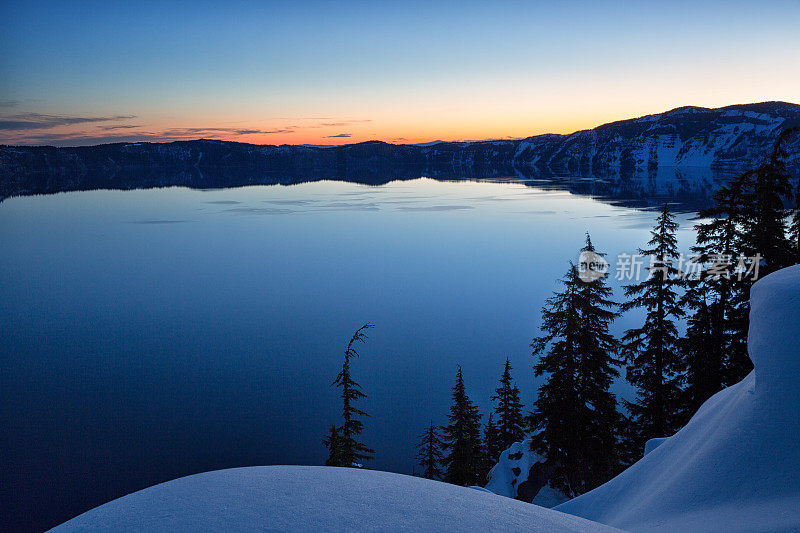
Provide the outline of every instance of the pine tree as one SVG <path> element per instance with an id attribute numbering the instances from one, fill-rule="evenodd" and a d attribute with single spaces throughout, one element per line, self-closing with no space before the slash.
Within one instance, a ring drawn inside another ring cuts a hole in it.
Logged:
<path id="1" fill-rule="evenodd" d="M 420 436 L 420 442 L 417 447 L 419 451 L 416 457 L 419 462 L 418 463 L 423 469 L 422 477 L 429 479 L 442 479 L 442 472 L 441 465 L 444 457 L 443 454 L 444 443 L 439 432 L 439 428 L 435 426 L 431 420 L 430 425 Z"/>
<path id="2" fill-rule="evenodd" d="M 542 335 L 532 342 L 533 355 L 539 358 L 533 369 L 536 377 L 547 373 L 547 379 L 539 388 L 530 418 L 531 429 L 533 434 L 531 448 L 547 458 L 554 467 L 554 472 L 550 482 L 551 486 L 573 492 L 572 486 L 576 485 L 582 459 L 579 438 L 581 426 L 577 412 L 581 408 L 577 375 L 580 320 L 578 298 L 579 278 L 577 268 L 571 264 L 566 276 L 561 281 L 564 286 L 563 291 L 554 293 L 546 302 L 542 310 Z"/>
<path id="3" fill-rule="evenodd" d="M 516 442 L 521 441 L 524 437 L 525 420 L 523 413 L 523 405 L 520 400 L 519 388 L 514 384 L 511 374 L 512 368 L 507 357 L 503 373 L 500 379 L 500 386 L 495 390 L 495 394 L 490 400 L 498 402 L 494 412 L 497 416 L 497 426 L 498 440 L 501 451 L 506 449 Z"/>
<path id="4" fill-rule="evenodd" d="M 741 381 L 753 368 L 747 352 L 747 337 L 749 326 L 749 290 L 756 278 L 794 263 L 800 258 L 800 214 L 796 214 L 791 225 L 787 227 L 787 211 L 785 206 L 792 196 L 789 176 L 785 164 L 786 152 L 783 147 L 790 136 L 797 132 L 797 128 L 783 131 L 769 155 L 759 167 L 745 172 L 715 193 L 715 206 L 699 214 L 711 221 L 697 225 L 697 245 L 692 249 L 699 254 L 698 260 L 704 264 L 723 263 L 732 270 L 730 275 L 718 275 L 705 278 L 702 284 L 707 292 L 708 304 L 712 312 L 712 337 L 708 341 L 714 351 L 713 360 L 723 360 L 722 385 L 726 386 Z M 787 236 L 787 228 L 792 237 Z"/>
<path id="5" fill-rule="evenodd" d="M 335 424 L 332 423 L 329 436 L 323 439 L 323 443 L 329 451 L 329 456 L 325 462 L 325 466 L 340 466 L 343 464 L 341 454 L 341 447 L 339 429 Z"/>
<path id="6" fill-rule="evenodd" d="M 787 236 L 787 214 L 786 203 L 792 196 L 789 174 L 786 169 L 785 160 L 787 154 L 783 145 L 798 128 L 784 130 L 779 136 L 768 158 L 755 170 L 744 173 L 737 181 L 743 182 L 743 212 L 741 232 L 741 254 L 750 258 L 760 255 L 759 277 L 763 276 L 792 264 L 792 245 Z"/>
<path id="7" fill-rule="evenodd" d="M 709 336 L 705 340 L 705 346 L 694 345 L 705 351 L 705 355 L 684 353 L 682 357 L 700 361 L 704 358 L 713 363 L 714 368 L 709 371 L 718 373 L 721 388 L 737 382 L 753 368 L 747 352 L 746 340 L 749 323 L 747 300 L 743 284 L 735 282 L 735 278 L 725 272 L 733 267 L 733 259 L 739 246 L 739 226 L 743 216 L 742 183 L 735 181 L 715 192 L 715 207 L 700 212 L 700 216 L 710 220 L 696 225 L 696 244 L 692 249 L 695 254 L 694 261 L 705 268 L 696 279 L 687 281 L 687 291 L 683 300 L 687 308 L 694 313 L 710 311 L 710 317 L 698 317 L 698 323 L 710 318 Z M 693 345 L 684 343 L 684 349 Z M 716 388 L 712 383 L 708 388 Z"/>
<path id="8" fill-rule="evenodd" d="M 536 376 L 547 374 L 547 380 L 540 388 L 531 418 L 533 436 L 532 447 L 546 457 L 553 467 L 552 485 L 571 495 L 581 494 L 610 479 L 620 469 L 616 434 L 621 424 L 615 397 L 610 391 L 611 382 L 619 374 L 615 368 L 618 343 L 608 331 L 609 324 L 616 318 L 616 303 L 610 300 L 611 290 L 602 277 L 594 281 L 583 281 L 573 264 L 562 281 L 564 289 L 550 297 L 542 311 L 542 336 L 535 338 L 531 346 L 538 360 L 533 370 Z M 583 250 L 597 254 L 587 234 L 587 244 Z"/>
<path id="9" fill-rule="evenodd" d="M 786 204 L 792 195 L 790 180 L 784 161 L 786 154 L 783 145 L 795 130 L 787 129 L 780 134 L 768 158 L 758 167 L 744 173 L 734 180 L 732 186 L 737 192 L 739 204 L 734 206 L 733 217 L 737 228 L 735 278 L 731 295 L 733 305 L 730 321 L 732 331 L 731 340 L 731 350 L 726 362 L 726 383 L 731 384 L 740 381 L 753 369 L 747 353 L 747 338 L 749 327 L 749 295 L 752 284 L 759 278 L 793 263 L 793 246 L 787 234 L 788 229 Z"/>
<path id="10" fill-rule="evenodd" d="M 469 398 L 466 393 L 461 367 L 459 366 L 456 378 L 456 382 L 452 390 L 452 397 L 453 403 L 448 416 L 449 424 L 443 428 L 445 446 L 447 453 L 444 462 L 445 469 L 444 480 L 450 483 L 467 486 L 475 484 L 479 481 L 484 464 L 481 439 L 480 414 L 477 408 Z"/>
<path id="11" fill-rule="evenodd" d="M 362 462 L 373 458 L 374 451 L 356 439 L 363 430 L 363 423 L 356 417 L 361 416 L 369 416 L 365 412 L 353 406 L 354 402 L 367 396 L 362 392 L 360 385 L 352 379 L 350 371 L 350 361 L 359 355 L 355 347 L 356 343 L 362 343 L 366 340 L 365 330 L 372 328 L 372 324 L 367 323 L 356 331 L 348 343 L 342 368 L 332 384 L 341 388 L 343 425 L 327 439 L 330 456 L 328 462 L 335 466 L 360 467 Z M 334 454 L 335 449 L 338 453 Z"/>
<path id="12" fill-rule="evenodd" d="M 674 321 L 685 315 L 679 304 L 677 290 L 682 281 L 679 272 L 676 268 L 678 252 L 676 234 L 678 226 L 666 202 L 652 229 L 648 249 L 639 249 L 640 253 L 651 258 L 648 278 L 640 283 L 626 286 L 624 292 L 630 299 L 621 306 L 622 312 L 641 307 L 647 312 L 644 323 L 641 327 L 628 330 L 623 337 L 623 350 L 627 363 L 626 379 L 637 388 L 637 397 L 634 402 L 624 402 L 630 413 L 634 442 L 628 443 L 641 451 L 645 441 L 654 437 L 668 436 L 677 429 L 680 421 L 680 376 L 681 360 L 678 350 L 678 334 Z"/>
<path id="13" fill-rule="evenodd" d="M 484 454 L 486 461 L 486 472 L 492 468 L 497 462 L 501 454 L 507 447 L 503 445 L 500 429 L 493 421 L 493 414 L 490 413 L 486 424 L 484 428 Z"/>
<path id="14" fill-rule="evenodd" d="M 793 263 L 800 263 L 800 174 L 798 174 L 795 195 L 795 203 L 789 230 L 793 251 Z"/>
<path id="15" fill-rule="evenodd" d="M 693 311 L 688 319 L 685 336 L 679 340 L 683 377 L 685 385 L 681 391 L 679 425 L 684 425 L 706 400 L 723 388 L 724 370 L 724 358 L 719 346 L 726 345 L 724 333 L 718 331 L 725 326 L 718 321 L 716 309 L 721 302 L 709 302 L 709 286 L 701 280 L 694 280 L 681 301 L 685 306 Z"/>
<path id="16" fill-rule="evenodd" d="M 584 429 L 581 437 L 585 456 L 584 471 L 581 475 L 582 485 L 578 485 L 578 491 L 584 492 L 602 484 L 618 473 L 620 466 L 620 454 L 617 443 L 619 430 L 622 420 L 614 394 L 610 391 L 613 380 L 620 376 L 616 366 L 622 363 L 618 358 L 620 343 L 609 331 L 610 324 L 619 316 L 617 303 L 611 299 L 612 291 L 603 276 L 593 281 L 580 281 L 578 291 L 581 335 L 578 342 L 579 350 L 578 384 L 582 405 L 587 409 Z M 602 256 L 606 254 L 597 252 L 587 232 L 585 246 L 581 251 Z"/>

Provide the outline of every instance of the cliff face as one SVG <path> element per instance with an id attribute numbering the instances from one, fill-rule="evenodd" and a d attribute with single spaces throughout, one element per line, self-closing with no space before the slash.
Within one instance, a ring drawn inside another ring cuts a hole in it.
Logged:
<path id="1" fill-rule="evenodd" d="M 692 107 L 683 107 L 661 114 L 607 124 L 597 128 L 554 139 L 531 138 L 521 142 L 516 157 L 518 161 L 568 172 L 589 172 L 600 173 L 611 170 L 628 171 L 653 169 L 663 167 L 695 167 L 715 169 L 738 169 L 756 165 L 768 153 L 778 135 L 783 129 L 800 124 L 800 105 L 771 102 L 711 109 Z M 800 155 L 796 149 L 800 144 L 800 140 L 793 138 L 792 164 L 800 163 Z"/>
<path id="2" fill-rule="evenodd" d="M 541 135 L 520 140 L 443 143 L 424 146 L 370 142 L 327 148 L 300 146 L 263 146 L 211 140 L 184 141 L 168 143 L 124 143 L 72 148 L 0 146 L 0 197 L 99 188 L 142 188 L 163 186 L 226 187 L 257 184 L 290 183 L 322 179 L 344 180 L 376 184 L 398 179 L 411 179 L 423 176 L 445 179 L 508 177 L 567 177 L 600 178 L 614 182 L 634 176 L 684 175 L 689 173 L 707 176 L 731 173 L 757 165 L 769 152 L 778 134 L 785 128 L 800 124 L 800 105 L 778 102 L 711 108 L 685 107 L 654 115 L 612 123 L 567 135 Z M 800 166 L 800 136 L 793 136 L 788 147 L 790 168 Z"/>

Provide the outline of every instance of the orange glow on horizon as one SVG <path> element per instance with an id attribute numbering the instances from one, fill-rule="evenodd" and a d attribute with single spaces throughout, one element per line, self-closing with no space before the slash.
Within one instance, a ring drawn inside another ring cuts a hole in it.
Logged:
<path id="1" fill-rule="evenodd" d="M 590 103 L 583 106 L 562 103 L 560 107 L 554 104 L 551 108 L 526 108 L 521 104 L 518 114 L 510 103 L 504 106 L 486 109 L 471 108 L 469 114 L 456 109 L 435 112 L 417 108 L 414 113 L 403 113 L 399 110 L 361 113 L 377 118 L 367 119 L 336 118 L 328 114 L 307 118 L 265 119 L 261 121 L 226 121 L 224 113 L 201 120 L 187 112 L 185 117 L 172 117 L 168 120 L 154 113 L 152 122 L 145 117 L 120 117 L 122 124 L 107 126 L 103 123 L 60 126 L 47 130 L 45 135 L 37 135 L 37 131 L 25 130 L 8 134 L 0 143 L 34 145 L 58 144 L 62 146 L 127 142 L 167 142 L 184 140 L 209 139 L 264 145 L 342 145 L 370 141 L 380 141 L 396 144 L 412 144 L 436 141 L 470 141 L 492 139 L 518 139 L 544 134 L 568 134 L 611 122 L 664 112 L 679 106 L 672 102 L 655 106 L 640 102 L 594 109 Z M 703 106 L 714 107 L 767 100 L 755 98 L 748 101 L 731 101 Z M 698 105 L 695 101 L 679 105 Z M 190 127 L 175 126 L 187 123 Z"/>

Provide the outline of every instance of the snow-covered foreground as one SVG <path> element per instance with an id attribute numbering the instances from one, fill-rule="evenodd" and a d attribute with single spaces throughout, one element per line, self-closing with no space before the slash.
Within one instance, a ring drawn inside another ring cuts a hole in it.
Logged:
<path id="1" fill-rule="evenodd" d="M 481 491 L 403 475 L 376 471 L 327 467 L 272 466 L 229 469 L 189 476 L 151 487 L 105 504 L 71 520 L 52 530 L 58 532 L 81 531 L 145 531 L 149 532 L 246 531 L 524 531 L 535 533 L 568 532 L 603 532 L 616 530 L 577 517 Z"/>
<path id="2" fill-rule="evenodd" d="M 597 489 L 561 505 L 556 509 L 632 531 L 718 531 L 723 532 L 800 531 L 800 334 L 800 265 L 774 273 L 757 282 L 751 290 L 751 321 L 748 344 L 755 370 L 743 381 L 717 394 L 706 402 L 686 426 L 620 475 Z"/>

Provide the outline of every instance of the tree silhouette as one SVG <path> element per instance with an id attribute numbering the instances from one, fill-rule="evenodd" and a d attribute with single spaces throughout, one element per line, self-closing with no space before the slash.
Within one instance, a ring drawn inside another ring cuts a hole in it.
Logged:
<path id="1" fill-rule="evenodd" d="M 628 364 L 626 379 L 637 388 L 637 399 L 632 402 L 625 402 L 631 414 L 633 445 L 641 449 L 649 438 L 667 436 L 678 429 L 680 417 L 680 378 L 681 360 L 678 349 L 678 336 L 675 320 L 683 316 L 684 312 L 679 304 L 677 291 L 682 282 L 679 272 L 675 266 L 678 255 L 676 233 L 678 226 L 666 202 L 652 229 L 648 249 L 639 249 L 640 253 L 651 258 L 648 278 L 638 283 L 626 286 L 624 292 L 630 299 L 621 306 L 622 312 L 641 307 L 646 313 L 644 323 L 641 327 L 628 330 L 623 337 L 623 350 Z"/>
<path id="2" fill-rule="evenodd" d="M 619 374 L 614 367 L 619 343 L 608 333 L 608 326 L 616 316 L 616 303 L 610 300 L 611 291 L 602 277 L 594 281 L 583 281 L 575 265 L 571 265 L 561 282 L 565 287 L 548 298 L 542 310 L 542 335 L 532 342 L 533 355 L 539 359 L 533 369 L 536 376 L 547 375 L 545 383 L 540 386 L 531 416 L 532 448 L 546 457 L 553 468 L 550 484 L 572 495 L 581 494 L 611 478 L 618 470 L 617 432 L 620 427 L 620 418 L 614 396 L 610 391 L 611 382 Z M 585 251 L 597 253 L 588 235 Z"/>
<path id="3" fill-rule="evenodd" d="M 679 341 L 682 363 L 684 386 L 681 392 L 680 408 L 681 412 L 679 424 L 684 425 L 706 400 L 723 388 L 724 368 L 723 353 L 714 341 L 726 343 L 718 330 L 723 325 L 717 322 L 715 310 L 718 302 L 709 303 L 708 286 L 700 281 L 694 281 L 692 286 L 680 301 L 693 312 L 687 321 L 686 333 Z"/>
<path id="4" fill-rule="evenodd" d="M 339 432 L 339 428 L 334 424 L 332 423 L 328 437 L 324 438 L 322 442 L 329 449 L 329 456 L 325 462 L 325 466 L 341 466 L 343 463 L 341 455 L 341 445 Z"/>
<path id="5" fill-rule="evenodd" d="M 419 465 L 423 468 L 422 477 L 429 479 L 442 479 L 442 471 L 441 466 L 444 457 L 443 453 L 444 443 L 439 432 L 439 428 L 433 424 L 432 419 L 430 425 L 419 437 L 420 441 L 417 447 L 419 451 L 416 457 Z"/>
<path id="6" fill-rule="evenodd" d="M 484 426 L 483 449 L 483 453 L 484 465 L 482 469 L 482 480 L 485 480 L 487 474 L 494 466 L 497 462 L 502 452 L 506 449 L 503 445 L 498 427 L 493 421 L 492 413 L 490 413 L 486 425 Z"/>
<path id="7" fill-rule="evenodd" d="M 793 248 L 793 263 L 800 263 L 800 173 L 798 173 L 796 189 L 794 194 L 795 198 L 794 213 L 793 213 L 789 230 L 791 243 Z"/>
<path id="8" fill-rule="evenodd" d="M 351 378 L 350 367 L 351 359 L 359 357 L 355 345 L 363 342 L 367 339 L 365 331 L 375 326 L 368 323 L 358 329 L 351 338 L 346 349 L 342 368 L 332 385 L 341 388 L 342 410 L 343 425 L 332 433 L 325 442 L 329 449 L 329 459 L 325 462 L 334 466 L 361 467 L 362 462 L 373 458 L 374 451 L 356 439 L 363 430 L 363 423 L 356 417 L 361 416 L 369 416 L 364 411 L 357 408 L 353 405 L 357 400 L 366 397 L 358 383 Z"/>
<path id="9" fill-rule="evenodd" d="M 449 424 L 443 428 L 445 446 L 447 453 L 444 462 L 445 469 L 444 480 L 457 485 L 473 485 L 479 481 L 484 464 L 481 439 L 480 414 L 477 408 L 469 398 L 466 393 L 461 367 L 457 371 L 456 382 L 452 389 L 452 398 L 453 402 L 448 416 Z"/>
<path id="10" fill-rule="evenodd" d="M 711 220 L 697 225 L 697 244 L 692 250 L 699 254 L 698 261 L 704 264 L 724 262 L 731 270 L 730 275 L 705 276 L 701 284 L 711 311 L 712 327 L 708 344 L 713 352 L 713 361 L 723 360 L 722 385 L 726 386 L 741 381 L 753 368 L 747 352 L 747 338 L 749 327 L 749 290 L 756 278 L 797 262 L 800 258 L 800 212 L 796 211 L 792 218 L 786 206 L 792 198 L 791 178 L 785 166 L 786 151 L 784 147 L 790 136 L 799 132 L 797 128 L 783 130 L 776 141 L 771 152 L 757 168 L 746 171 L 718 190 L 714 195 L 715 205 L 710 209 L 701 211 L 700 216 Z M 800 183 L 795 198 L 796 203 L 800 195 Z M 699 302 L 697 295 L 693 295 L 694 302 Z"/>
<path id="11" fill-rule="evenodd" d="M 524 430 L 525 422 L 523 412 L 524 407 L 520 400 L 519 390 L 512 380 L 511 372 L 512 368 L 507 357 L 500 380 L 500 384 L 490 400 L 498 402 L 494 413 L 497 417 L 496 429 L 500 451 L 505 450 L 514 443 L 520 441 L 524 438 Z"/>

